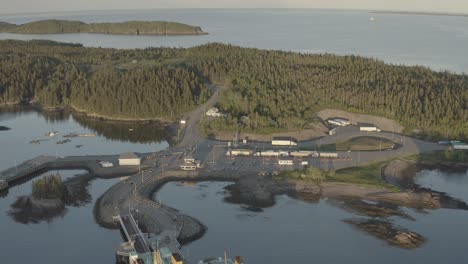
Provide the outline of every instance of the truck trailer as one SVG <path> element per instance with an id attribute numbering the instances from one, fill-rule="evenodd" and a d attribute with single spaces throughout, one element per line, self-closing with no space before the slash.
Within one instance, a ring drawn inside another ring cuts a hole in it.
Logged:
<path id="1" fill-rule="evenodd" d="M 280 152 L 271 150 L 266 150 L 268 151 L 259 151 L 254 154 L 254 156 L 271 157 L 276 157 L 280 156 Z"/>
<path id="2" fill-rule="evenodd" d="M 225 155 L 228 156 L 250 156 L 254 154 L 253 150 L 247 149 L 234 149 L 226 151 Z"/>
<path id="3" fill-rule="evenodd" d="M 318 152 L 312 151 L 292 151 L 291 153 L 290 151 L 290 156 L 295 157 L 308 157 L 313 156 Z"/>
<path id="4" fill-rule="evenodd" d="M 374 126 L 360 126 L 360 131 L 371 132 L 380 132 L 382 131 L 378 128 Z"/>
<path id="5" fill-rule="evenodd" d="M 338 158 L 338 153 L 322 152 L 320 152 L 319 155 L 320 158 Z"/>

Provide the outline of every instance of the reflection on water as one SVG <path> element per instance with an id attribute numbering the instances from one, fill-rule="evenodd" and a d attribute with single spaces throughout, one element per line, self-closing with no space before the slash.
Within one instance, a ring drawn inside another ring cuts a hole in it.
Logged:
<path id="1" fill-rule="evenodd" d="M 424 170 L 416 174 L 415 181 L 418 185 L 438 191 L 446 193 L 450 196 L 460 199 L 468 204 L 468 170 L 465 172 L 445 172 L 438 170 Z"/>
<path id="2" fill-rule="evenodd" d="M 8 252 L 8 254 L 0 254 L 2 259 L 1 263 L 20 263 L 24 262 L 37 263 L 90 263 L 90 259 L 95 263 L 114 263 L 114 247 L 122 241 L 119 233 L 114 231 L 101 228 L 94 220 L 93 213 L 94 203 L 97 198 L 111 186 L 116 183 L 119 179 L 95 179 L 84 171 L 68 170 L 58 172 L 62 177 L 64 183 L 70 190 L 70 196 L 65 199 L 62 204 L 54 208 L 52 206 L 35 208 L 25 200 L 18 199 L 18 197 L 31 196 L 32 180 L 10 189 L 8 196 L 0 198 L 0 222 L 1 230 L 0 243 L 3 248 L 2 253 Z M 11 206 L 16 203 L 22 209 L 10 215 Z M 58 173 L 54 171 L 45 173 L 34 179 L 38 179 L 46 175 Z"/>
<path id="3" fill-rule="evenodd" d="M 167 135 L 165 130 L 161 123 L 155 121 L 141 122 L 128 122 L 106 121 L 90 118 L 80 115 L 73 115 L 73 119 L 86 128 L 96 132 L 98 135 L 106 137 L 107 139 L 119 141 L 125 141 L 137 143 L 160 142 L 166 139 Z"/>
<path id="4" fill-rule="evenodd" d="M 419 234 L 405 229 L 401 227 L 394 226 L 391 222 L 383 220 L 373 219 L 347 219 L 343 221 L 349 224 L 364 232 L 377 238 L 387 242 L 389 245 L 403 248 L 408 249 L 412 249 L 417 248 L 423 245 L 426 239 Z"/>
<path id="5" fill-rule="evenodd" d="M 59 171 L 72 195 L 61 206 L 40 212 L 34 211 L 26 199 L 16 204 L 16 213 L 10 214 L 11 206 L 18 201 L 18 197 L 31 195 L 32 180 L 13 187 L 6 192 L 0 193 L 0 224 L 1 228 L 0 243 L 2 251 L 0 263 L 21 263 L 25 262 L 54 263 L 114 263 L 115 246 L 123 241 L 118 231 L 101 228 L 94 220 L 93 212 L 95 200 L 120 179 L 93 179 L 92 175 L 82 171 Z M 16 164 L 41 155 L 63 156 L 78 155 L 118 154 L 126 151 L 145 152 L 158 151 L 168 146 L 157 125 L 140 128 L 133 128 L 141 134 L 129 140 L 130 136 L 125 134 L 125 130 L 129 131 L 127 124 L 115 125 L 110 122 L 88 121 L 84 119 L 77 120 L 68 112 L 41 112 L 28 107 L 0 109 L 0 125 L 13 129 L 0 132 L 0 170 L 12 167 Z M 94 137 L 82 137 L 70 138 L 72 142 L 65 144 L 55 144 L 59 141 L 64 140 L 63 136 L 70 133 L 85 134 L 98 134 Z M 53 139 L 44 135 L 51 131 L 60 131 Z M 37 144 L 28 143 L 36 139 L 48 139 Z M 123 130 L 113 135 L 112 130 Z"/>
<path id="6" fill-rule="evenodd" d="M 90 183 L 95 177 L 87 173 L 81 173 L 68 178 L 63 183 L 63 193 L 60 194 L 58 198 L 50 199 L 40 199 L 31 194 L 19 196 L 14 203 L 11 204 L 11 208 L 8 213 L 16 222 L 23 224 L 36 224 L 44 221 L 50 224 L 55 218 L 59 217 L 63 218 L 68 211 L 68 207 L 80 207 L 84 206 L 92 201 L 92 198 L 88 190 Z M 42 175 L 38 178 L 45 177 L 51 177 L 48 175 Z M 60 177 L 59 172 L 55 175 Z M 34 187 L 34 180 L 32 184 Z"/>
<path id="7" fill-rule="evenodd" d="M 135 143 L 163 142 L 167 138 L 165 127 L 159 122 L 154 121 L 140 122 L 129 122 L 109 121 L 93 118 L 89 118 L 82 114 L 76 114 L 69 111 L 43 111 L 30 107 L 17 107 L 12 107 L 0 109 L 0 120 L 7 120 L 17 118 L 26 115 L 32 115 L 37 114 L 38 118 L 43 118 L 46 123 L 57 124 L 65 124 L 71 120 L 76 122 L 82 127 L 91 131 L 99 136 L 115 141 Z M 43 133 L 39 133 L 41 136 L 50 131 L 43 131 Z M 64 135 L 63 131 L 59 131 L 62 137 Z M 68 133 L 76 133 L 74 130 Z"/>
<path id="8" fill-rule="evenodd" d="M 422 213 L 415 210 L 377 202 L 345 200 L 320 200 L 314 203 L 307 202 L 284 195 L 276 195 L 274 206 L 252 210 L 240 200 L 232 197 L 233 193 L 222 191 L 231 183 L 213 182 L 203 182 L 194 187 L 189 187 L 175 183 L 167 183 L 158 193 L 162 202 L 198 219 L 207 226 L 207 232 L 202 238 L 183 247 L 183 253 L 194 263 L 203 257 L 217 255 L 227 248 L 230 253 L 242 256 L 247 263 L 379 263 L 390 264 L 396 261 L 404 263 L 462 263 L 466 255 L 465 241 L 468 234 L 468 230 L 457 224 L 468 222 L 468 212 L 464 210 L 453 210 L 441 209 Z M 225 197 L 230 197 L 240 203 L 227 203 Z"/>

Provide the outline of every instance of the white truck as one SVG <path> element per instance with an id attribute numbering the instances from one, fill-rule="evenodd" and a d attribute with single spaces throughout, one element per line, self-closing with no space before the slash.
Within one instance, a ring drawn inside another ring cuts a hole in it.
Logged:
<path id="1" fill-rule="evenodd" d="M 280 152 L 271 150 L 266 150 L 268 151 L 260 151 L 255 153 L 254 156 L 273 157 L 278 157 L 280 154 Z"/>
<path id="2" fill-rule="evenodd" d="M 324 152 L 320 152 L 319 157 L 322 158 L 338 158 L 338 153 Z"/>
<path id="3" fill-rule="evenodd" d="M 382 131 L 378 128 L 374 126 L 360 126 L 360 131 L 371 132 L 380 132 Z"/>

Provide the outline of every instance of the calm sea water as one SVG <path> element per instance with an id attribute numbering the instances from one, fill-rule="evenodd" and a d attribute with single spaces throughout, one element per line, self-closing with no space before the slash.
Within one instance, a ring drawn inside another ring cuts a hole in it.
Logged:
<path id="1" fill-rule="evenodd" d="M 23 39 L 42 38 L 68 42 L 75 42 L 94 47 L 137 48 L 164 46 L 188 47 L 211 42 L 220 42 L 251 47 L 318 53 L 356 54 L 382 59 L 391 63 L 428 66 L 434 69 L 468 72 L 468 62 L 463 55 L 468 53 L 468 19 L 463 17 L 378 15 L 365 12 L 353 12 L 314 10 L 151 10 L 145 11 L 66 13 L 0 16 L 0 20 L 17 23 L 22 23 L 40 19 L 74 19 L 89 22 L 140 20 L 173 20 L 201 26 L 210 36 L 114 36 L 83 34 L 59 35 L 22 35 L 0 34 L 0 39 L 11 38 Z M 341 221 L 353 215 L 322 200 L 318 203 L 308 203 L 283 196 L 277 197 L 277 205 L 260 212 L 245 211 L 240 205 L 224 203 L 223 183 L 202 183 L 189 188 L 172 182 L 163 188 L 160 195 L 163 201 L 200 220 L 208 226 L 208 232 L 203 238 L 183 247 L 184 254 L 194 261 L 204 257 L 222 255 L 224 249 L 228 249 L 231 255 L 241 255 L 250 263 L 344 263 L 462 263 L 466 260 L 468 229 L 464 228 L 468 220 L 468 212 L 453 210 L 434 210 L 425 214 L 405 209 L 416 221 L 412 221 L 394 217 L 391 221 L 426 236 L 429 241 L 417 250 L 405 250 L 394 248 L 347 225 Z M 48 222 L 24 224 L 16 222 L 8 213 L 11 204 L 21 195 L 30 195 L 31 182 L 12 188 L 7 197 L 0 198 L 0 257 L 2 263 L 113 263 L 115 246 L 122 241 L 118 232 L 100 228 L 94 221 L 92 210 L 95 200 L 117 180 L 93 180 L 87 188 L 92 200 L 80 207 L 69 207 L 67 213 Z M 127 151 L 148 152 L 167 147 L 160 130 L 155 125 L 134 128 L 139 134 L 129 132 L 130 125 L 94 122 L 69 115 L 50 116 L 32 111 L 0 112 L 0 125 L 10 127 L 11 131 L 0 131 L 0 170 L 41 154 L 64 156 L 71 155 L 113 154 Z M 427 171 L 418 175 L 418 183 L 450 194 L 467 202 L 468 177 L 465 173 L 455 174 Z M 75 138 L 69 143 L 57 146 L 56 142 L 63 134 L 72 133 L 98 133 L 95 138 Z M 38 145 L 28 144 L 33 139 L 48 139 L 43 135 L 50 131 L 60 131 L 58 139 L 45 141 Z M 84 174 L 79 171 L 61 171 L 65 179 Z M 369 22 L 370 15 L 377 19 L 374 23 Z"/>
<path id="2" fill-rule="evenodd" d="M 390 221 L 395 225 L 417 232 L 427 238 L 427 242 L 419 249 L 409 250 L 393 247 L 346 224 L 342 221 L 357 216 L 334 206 L 326 200 L 322 200 L 318 203 L 309 203 L 284 196 L 276 196 L 276 205 L 261 212 L 251 212 L 236 204 L 229 204 L 223 201 L 227 194 L 222 189 L 229 183 L 204 182 L 190 186 L 174 183 L 166 184 L 159 193 L 159 197 L 163 202 L 199 219 L 208 226 L 206 236 L 182 248 L 183 254 L 191 260 L 195 261 L 208 256 L 222 256 L 226 248 L 231 256 L 241 255 L 247 263 L 361 263 L 365 264 L 378 263 L 464 263 L 467 258 L 467 246 L 465 241 L 468 236 L 468 230 L 465 226 L 468 219 L 468 212 L 442 209 L 423 213 L 408 209 L 403 210 L 415 219 L 413 221 L 391 216 Z M 431 186 L 450 190 L 451 183 L 437 178 L 438 184 Z M 423 181 L 431 181 L 432 172 L 425 172 L 419 176 Z M 465 191 L 468 186 L 466 176 L 462 185 Z M 452 176 L 440 173 L 443 179 Z"/>
<path id="3" fill-rule="evenodd" d="M 10 207 L 16 200 L 18 196 L 31 195 L 32 181 L 11 188 L 6 197 L 0 197 L 0 244 L 2 248 L 0 252 L 1 263 L 114 263 L 114 253 L 117 245 L 122 242 L 119 231 L 103 229 L 94 222 L 93 210 L 95 201 L 109 188 L 120 179 L 90 180 L 87 188 L 91 200 L 79 207 L 67 207 L 67 211 L 63 214 L 37 223 L 20 223 L 9 215 Z M 16 164 L 43 154 L 56 156 L 107 154 L 117 154 L 128 151 L 149 152 L 165 148 L 169 145 L 161 138 L 162 128 L 147 124 L 144 129 L 139 125 L 125 124 L 119 124 L 80 119 L 71 115 L 45 115 L 32 110 L 23 109 L 19 111 L 0 111 L 0 126 L 6 126 L 12 129 L 7 131 L 0 131 L 0 171 Z M 87 138 L 72 138 L 72 142 L 65 144 L 56 144 L 57 141 L 63 140 L 62 135 L 73 133 L 96 133 L 97 137 Z M 87 174 L 83 171 L 59 171 L 64 181 L 75 176 L 82 178 Z M 50 131 L 59 131 L 59 135 L 53 140 L 44 135 Z M 28 142 L 34 139 L 49 139 L 36 145 Z M 142 133 L 144 136 L 136 136 L 132 133 Z M 42 174 L 46 175 L 58 172 L 52 171 Z M 135 130 L 130 132 L 128 127 L 132 127 Z M 83 181 L 82 185 L 86 185 L 89 181 Z M 135 143 L 149 140 L 147 143 Z M 79 149 L 75 145 L 83 145 Z"/>
<path id="4" fill-rule="evenodd" d="M 188 47 L 213 42 L 229 43 L 246 47 L 315 53 L 355 54 L 384 60 L 389 63 L 413 65 L 424 65 L 436 70 L 446 70 L 468 73 L 468 62 L 463 55 L 468 54 L 468 18 L 451 16 L 423 16 L 380 14 L 372 14 L 362 11 L 308 10 L 264 10 L 260 9 L 248 10 L 211 10 L 201 9 L 196 10 L 95 11 L 91 12 L 12 15 L 0 15 L 0 20 L 15 23 L 23 23 L 43 19 L 70 19 L 88 22 L 117 22 L 133 20 L 164 20 L 181 22 L 200 26 L 211 34 L 204 36 L 114 36 L 90 34 L 48 35 L 28 35 L 0 34 L 0 39 L 30 39 L 39 38 L 59 41 L 80 43 L 92 47 L 138 48 L 166 46 L 173 47 Z M 375 21 L 371 22 L 369 17 L 374 17 Z"/>

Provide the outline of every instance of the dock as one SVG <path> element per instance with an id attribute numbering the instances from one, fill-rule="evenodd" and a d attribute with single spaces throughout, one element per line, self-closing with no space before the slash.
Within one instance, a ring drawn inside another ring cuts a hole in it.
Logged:
<path id="1" fill-rule="evenodd" d="M 125 242 L 121 243 L 116 252 L 116 259 L 118 263 L 171 263 L 170 260 L 174 255 L 181 256 L 182 255 L 179 249 L 180 246 L 175 237 L 162 233 L 159 235 L 144 233 L 140 230 L 139 226 L 132 213 L 114 216 L 114 219 L 118 224 Z"/>
<path id="2" fill-rule="evenodd" d="M 132 175 L 138 171 L 138 166 L 115 166 L 111 168 L 104 168 L 98 164 L 101 161 L 106 161 L 114 164 L 118 164 L 118 155 L 77 156 L 60 157 L 41 155 L 37 157 L 23 162 L 0 172 L 0 191 L 5 190 L 15 185 L 23 183 L 44 172 L 51 170 L 61 170 L 80 169 L 85 170 L 99 178 L 111 178 L 126 175 Z"/>
<path id="3" fill-rule="evenodd" d="M 47 169 L 48 164 L 58 159 L 55 157 L 42 155 L 30 160 L 29 160 L 10 168 L 0 172 L 0 180 L 7 184 L 6 188 L 30 176 L 41 172 Z"/>

